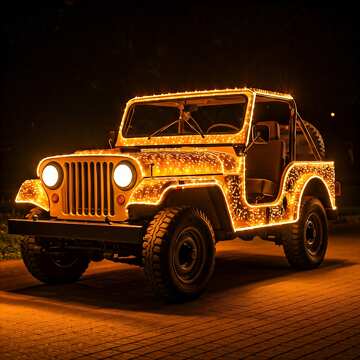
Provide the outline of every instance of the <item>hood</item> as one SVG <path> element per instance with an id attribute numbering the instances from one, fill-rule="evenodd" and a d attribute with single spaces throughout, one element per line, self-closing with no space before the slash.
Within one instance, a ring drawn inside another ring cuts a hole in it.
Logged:
<path id="1" fill-rule="evenodd" d="M 67 157 L 71 158 L 75 158 L 79 157 L 83 158 L 90 157 L 92 160 L 98 156 L 103 157 L 109 157 L 113 159 L 112 161 L 119 161 L 128 159 L 137 163 L 141 169 L 143 176 L 148 177 L 180 176 L 203 175 L 216 175 L 236 171 L 236 159 L 229 152 L 201 150 L 179 150 L 175 149 L 169 150 L 162 149 L 152 150 L 145 150 L 138 152 L 119 152 L 119 149 L 100 149 L 98 150 L 87 150 L 77 151 L 73 154 L 56 156 L 44 159 L 40 163 L 46 160 L 55 160 L 60 157 L 65 160 Z"/>
<path id="2" fill-rule="evenodd" d="M 223 174 L 224 172 L 233 170 L 236 164 L 235 159 L 230 154 L 221 152 L 197 151 L 150 151 L 128 154 L 139 163 L 143 170 L 145 176 L 177 176 L 200 175 L 210 175 Z"/>

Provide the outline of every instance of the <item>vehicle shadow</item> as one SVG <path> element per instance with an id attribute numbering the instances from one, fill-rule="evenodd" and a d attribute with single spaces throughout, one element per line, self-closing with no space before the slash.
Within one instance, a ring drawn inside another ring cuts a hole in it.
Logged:
<path id="1" fill-rule="evenodd" d="M 34 301 L 34 306 L 41 306 L 41 300 L 45 302 L 47 307 L 60 307 L 64 304 L 71 305 L 70 309 L 60 311 L 75 311 L 76 305 L 80 307 L 77 311 L 85 311 L 89 314 L 91 308 L 106 310 L 125 310 L 132 311 L 182 315 L 198 313 L 202 314 L 206 313 L 206 306 L 212 303 L 220 296 L 226 296 L 227 291 L 235 291 L 237 297 L 249 291 L 249 287 L 255 287 L 261 282 L 269 282 L 273 283 L 288 278 L 301 276 L 308 277 L 315 273 L 323 275 L 340 267 L 351 267 L 354 263 L 340 259 L 327 259 L 320 268 L 311 272 L 297 273 L 290 269 L 283 256 L 267 255 L 258 255 L 242 253 L 234 253 L 230 251 L 224 251 L 216 258 L 216 268 L 212 279 L 205 294 L 197 300 L 186 304 L 166 305 L 154 298 L 145 280 L 142 270 L 136 267 L 120 264 L 118 268 L 112 266 L 110 271 L 96 272 L 92 271 L 76 284 L 56 286 L 52 286 L 40 284 L 12 291 L 9 293 L 26 295 L 24 302 Z"/>
<path id="2" fill-rule="evenodd" d="M 360 223 L 348 223 L 344 222 L 344 223 L 331 224 L 331 225 L 329 229 L 330 236 L 340 236 L 342 239 L 346 238 L 350 238 L 352 241 L 354 237 L 357 238 L 359 234 L 360 230 Z"/>

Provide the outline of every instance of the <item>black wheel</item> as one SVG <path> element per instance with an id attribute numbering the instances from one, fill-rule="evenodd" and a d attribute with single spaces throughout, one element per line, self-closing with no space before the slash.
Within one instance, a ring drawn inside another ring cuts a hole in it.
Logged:
<path id="1" fill-rule="evenodd" d="M 183 301 L 197 297 L 203 292 L 214 270 L 215 258 L 215 238 L 211 223 L 204 213 L 198 209 L 188 208 L 168 208 L 159 212 L 150 223 L 145 234 L 143 244 L 143 261 L 145 274 L 156 295 L 169 301 Z"/>
<path id="2" fill-rule="evenodd" d="M 47 252 L 43 244 L 47 240 L 32 236 L 26 236 L 21 243 L 21 252 L 23 261 L 27 269 L 34 277 L 42 282 L 50 284 L 60 284 L 76 282 L 86 270 L 90 261 L 88 257 L 84 255 L 67 250 L 60 252 L 55 255 Z M 26 218 L 31 218 L 35 215 L 33 210 Z M 38 216 L 39 212 L 35 214 Z"/>
<path id="3" fill-rule="evenodd" d="M 306 270 L 318 267 L 322 262 L 326 254 L 328 239 L 328 229 L 326 213 L 322 204 L 317 198 L 308 197 L 302 202 L 300 217 L 298 222 L 290 226 L 289 233 L 285 237 L 283 243 L 285 254 L 290 265 L 296 269 L 301 270 Z"/>

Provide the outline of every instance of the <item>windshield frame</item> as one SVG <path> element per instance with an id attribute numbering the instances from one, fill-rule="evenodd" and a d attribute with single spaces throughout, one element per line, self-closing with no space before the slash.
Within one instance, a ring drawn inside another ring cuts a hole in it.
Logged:
<path id="1" fill-rule="evenodd" d="M 231 91 L 227 90 L 222 91 L 218 90 L 212 91 L 164 95 L 139 98 L 133 98 L 127 102 L 122 119 L 116 144 L 117 147 L 126 146 L 130 146 L 173 145 L 183 145 L 222 144 L 246 144 L 248 139 L 248 124 L 251 118 L 254 98 L 254 92 L 249 89 L 243 90 L 235 89 Z M 140 104 L 152 103 L 157 101 L 166 100 L 183 101 L 187 99 L 195 100 L 197 98 L 215 97 L 220 96 L 223 98 L 227 96 L 235 96 L 233 95 L 244 96 L 247 103 L 242 126 L 238 132 L 230 133 L 205 134 L 205 138 L 198 134 L 185 134 L 173 135 L 155 136 L 150 138 L 146 137 L 126 137 L 123 133 L 126 129 L 129 119 L 129 114 L 133 105 Z"/>

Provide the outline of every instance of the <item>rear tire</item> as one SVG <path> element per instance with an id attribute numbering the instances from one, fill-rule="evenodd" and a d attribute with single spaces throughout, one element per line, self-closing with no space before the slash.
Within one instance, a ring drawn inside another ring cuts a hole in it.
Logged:
<path id="1" fill-rule="evenodd" d="M 328 241 L 328 227 L 326 213 L 322 204 L 318 199 L 312 197 L 304 198 L 300 211 L 300 217 L 297 223 L 291 224 L 288 232 L 283 241 L 283 246 L 286 257 L 290 265 L 297 270 L 307 270 L 317 268 L 322 262 L 326 253 Z"/>
<path id="2" fill-rule="evenodd" d="M 177 207 L 161 210 L 150 223 L 146 231 L 143 242 L 143 261 L 145 274 L 155 294 L 159 297 L 171 302 L 177 302 L 192 299 L 200 295 L 204 290 L 213 273 L 215 261 L 215 238 L 211 223 L 204 213 L 198 209 Z"/>
<path id="3" fill-rule="evenodd" d="M 90 261 L 88 257 L 81 254 L 65 250 L 55 256 L 47 252 L 45 247 L 43 245 L 44 239 L 32 236 L 25 236 L 21 244 L 21 251 L 23 262 L 30 273 L 37 279 L 42 282 L 49 284 L 63 284 L 76 282 L 86 270 Z M 35 216 L 40 217 L 42 212 L 33 210 L 26 216 L 29 220 Z"/>

